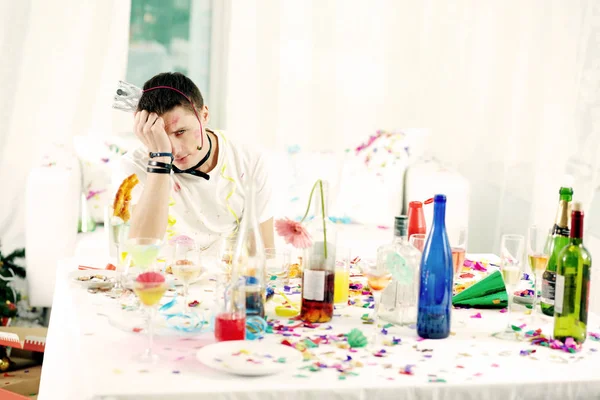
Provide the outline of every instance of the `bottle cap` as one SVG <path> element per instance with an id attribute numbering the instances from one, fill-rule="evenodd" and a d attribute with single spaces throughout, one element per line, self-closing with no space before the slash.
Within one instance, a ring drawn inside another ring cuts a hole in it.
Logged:
<path id="1" fill-rule="evenodd" d="M 408 224 L 408 220 L 407 216 L 403 215 L 401 216 L 397 216 L 395 217 L 394 230 L 394 235 L 398 237 L 401 236 L 406 236 L 407 232 Z"/>
<path id="2" fill-rule="evenodd" d="M 443 194 L 436 194 L 434 197 L 434 202 L 437 203 L 441 202 L 444 203 L 446 202 L 446 196 Z"/>
<path id="3" fill-rule="evenodd" d="M 582 212 L 583 210 L 581 202 L 574 202 L 572 206 L 572 211 Z"/>

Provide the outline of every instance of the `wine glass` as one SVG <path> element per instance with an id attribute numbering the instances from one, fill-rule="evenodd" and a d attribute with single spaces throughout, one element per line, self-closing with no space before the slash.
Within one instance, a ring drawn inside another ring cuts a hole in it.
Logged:
<path id="1" fill-rule="evenodd" d="M 426 234 L 413 234 L 412 236 L 411 234 L 409 241 L 413 246 L 414 247 L 422 253 L 425 245 L 426 239 Z"/>
<path id="2" fill-rule="evenodd" d="M 524 237 L 521 235 L 507 234 L 502 236 L 500 258 L 501 256 L 501 271 L 505 285 L 508 299 L 507 312 L 507 325 L 504 331 L 493 334 L 494 337 L 505 340 L 519 341 L 521 338 L 518 332 L 512 329 L 511 318 L 511 311 L 513 300 L 514 292 L 523 274 Z"/>
<path id="3" fill-rule="evenodd" d="M 107 229 L 108 236 L 109 252 L 112 256 L 113 250 L 116 250 L 116 258 L 115 265 L 118 276 L 115 282 L 115 285 L 111 291 L 111 294 L 115 296 L 122 294 L 123 290 L 122 279 L 124 274 L 128 272 L 128 261 L 124 251 L 124 245 L 129 235 L 130 226 L 129 222 L 125 222 L 120 218 L 114 216 L 114 210 L 112 206 L 107 206 L 105 209 L 104 222 Z M 130 201 L 125 201 L 123 207 L 131 209 Z"/>
<path id="4" fill-rule="evenodd" d="M 549 253 L 546 244 L 549 234 L 548 230 L 542 229 L 536 226 L 531 226 L 529 230 L 527 252 L 530 268 L 535 277 L 534 292 L 532 307 L 532 320 L 537 321 L 543 321 L 544 319 L 542 313 L 537 311 L 538 301 L 538 295 L 541 285 L 542 276 L 546 268 L 549 258 Z"/>
<path id="5" fill-rule="evenodd" d="M 367 278 L 369 289 L 370 287 L 374 300 L 374 308 L 373 319 L 374 328 L 372 340 L 372 345 L 377 345 L 378 333 L 379 308 L 381 300 L 381 295 L 391 281 L 392 275 L 384 263 L 380 264 L 372 262 L 368 262 L 364 272 Z"/>
<path id="6" fill-rule="evenodd" d="M 153 324 L 156 314 L 156 310 L 159 303 L 168 287 L 166 283 L 163 275 L 157 272 L 144 272 L 138 276 L 133 284 L 133 289 L 139 300 L 148 311 L 147 321 L 148 325 L 147 329 L 149 342 L 148 347 L 142 354 L 136 357 L 140 362 L 149 363 L 155 363 L 159 361 L 159 356 L 153 352 Z"/>
<path id="7" fill-rule="evenodd" d="M 153 268 L 163 243 L 162 240 L 154 238 L 131 238 L 126 241 L 127 251 L 136 267 L 143 271 L 146 271 Z"/>
<path id="8" fill-rule="evenodd" d="M 189 285 L 194 281 L 198 279 L 202 273 L 203 269 L 200 263 L 200 254 L 196 243 L 193 239 L 189 238 L 189 240 L 174 242 L 172 256 L 170 265 L 172 274 L 180 280 L 183 284 L 184 312 L 186 314 L 190 314 L 190 309 L 188 300 L 189 294 Z"/>

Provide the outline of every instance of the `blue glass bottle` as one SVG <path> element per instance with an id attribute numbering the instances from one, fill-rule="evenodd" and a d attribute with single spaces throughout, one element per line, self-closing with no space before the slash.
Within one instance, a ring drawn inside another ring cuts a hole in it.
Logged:
<path id="1" fill-rule="evenodd" d="M 431 339 L 442 339 L 448 337 L 450 332 L 453 283 L 453 263 L 451 249 L 445 226 L 446 195 L 439 194 L 434 196 L 434 215 L 430 233 L 426 242 L 421 260 L 419 298 L 417 322 L 417 332 L 420 337 Z"/>

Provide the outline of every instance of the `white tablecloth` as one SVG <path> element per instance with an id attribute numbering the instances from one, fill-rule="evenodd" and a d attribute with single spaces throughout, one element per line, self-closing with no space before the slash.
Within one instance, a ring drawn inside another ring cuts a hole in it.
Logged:
<path id="1" fill-rule="evenodd" d="M 453 334 L 446 340 L 419 340 L 414 329 L 393 327 L 388 329 L 387 338 L 401 338 L 401 344 L 384 348 L 386 357 L 367 356 L 367 351 L 347 352 L 353 360 L 361 362 L 363 366 L 354 368 L 355 375 L 346 375 L 344 380 L 334 368 L 317 369 L 316 373 L 306 369 L 285 371 L 275 376 L 251 378 L 228 375 L 208 368 L 195 359 L 196 349 L 213 341 L 211 333 L 192 338 L 159 338 L 154 345 L 164 360 L 159 365 L 151 366 L 134 362 L 133 356 L 142 352 L 147 343 L 145 335 L 119 330 L 98 314 L 114 301 L 101 294 L 91 294 L 67 279 L 68 272 L 76 269 L 76 263 L 65 261 L 60 266 L 42 373 L 39 399 L 265 399 L 409 399 L 426 398 L 449 399 L 600 399 L 600 357 L 596 351 L 600 343 L 588 339 L 581 352 L 573 355 L 523 342 L 506 342 L 490 337 L 490 333 L 501 330 L 506 324 L 506 314 L 495 310 L 453 310 Z M 355 326 L 368 333 L 372 326 L 361 324 L 361 316 L 369 310 L 359 307 L 350 307 L 337 311 L 333 321 L 316 329 L 298 328 L 293 332 L 303 337 L 268 334 L 264 340 L 278 343 L 285 339 L 296 342 L 306 336 L 347 333 Z M 313 351 L 320 362 L 330 365 L 351 362 L 330 358 L 331 346 L 320 346 Z M 600 319 L 591 315 L 589 327 L 591 332 L 600 332 Z M 514 312 L 513 324 L 527 324 L 529 316 Z M 199 296 L 208 294 L 201 286 L 195 286 L 192 292 Z M 400 374 L 401 369 L 411 364 L 414 375 Z M 539 328 L 528 325 L 523 330 Z M 537 350 L 533 354 L 523 350 Z"/>

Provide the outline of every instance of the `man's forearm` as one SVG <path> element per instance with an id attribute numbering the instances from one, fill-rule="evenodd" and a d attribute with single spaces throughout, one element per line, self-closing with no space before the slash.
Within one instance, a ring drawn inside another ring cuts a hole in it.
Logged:
<path id="1" fill-rule="evenodd" d="M 168 219 L 170 184 L 170 179 L 169 174 L 161 174 L 149 173 L 146 180 L 142 194 L 132 214 L 130 233 L 130 238 L 139 238 L 141 237 L 162 239 L 166 231 Z"/>

